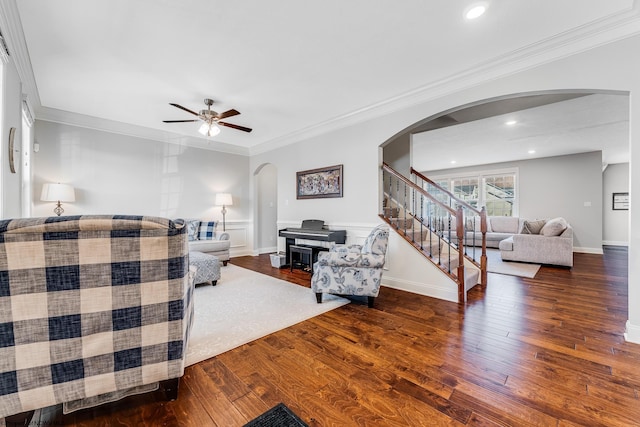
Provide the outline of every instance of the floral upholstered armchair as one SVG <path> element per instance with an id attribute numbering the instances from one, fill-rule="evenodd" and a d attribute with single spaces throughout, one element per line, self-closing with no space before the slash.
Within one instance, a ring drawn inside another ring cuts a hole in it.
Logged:
<path id="1" fill-rule="evenodd" d="M 316 294 L 317 302 L 322 303 L 322 293 L 345 295 L 368 296 L 368 307 L 373 307 L 374 299 L 378 296 L 388 242 L 389 229 L 385 223 L 373 229 L 362 245 L 335 245 L 327 252 L 319 252 L 317 261 L 314 265 L 311 287 Z"/>

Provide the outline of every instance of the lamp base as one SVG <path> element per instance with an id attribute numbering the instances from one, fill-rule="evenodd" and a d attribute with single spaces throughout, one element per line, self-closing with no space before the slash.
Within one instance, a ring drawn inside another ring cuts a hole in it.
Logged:
<path id="1" fill-rule="evenodd" d="M 225 217 L 227 212 L 226 207 L 224 204 L 221 211 L 223 218 L 223 231 L 226 231 Z"/>
<path id="2" fill-rule="evenodd" d="M 57 216 L 61 216 L 61 215 L 64 211 L 64 210 L 61 205 L 61 203 L 62 202 L 58 201 L 55 208 L 54 209 L 54 213 L 58 214 L 57 215 Z"/>

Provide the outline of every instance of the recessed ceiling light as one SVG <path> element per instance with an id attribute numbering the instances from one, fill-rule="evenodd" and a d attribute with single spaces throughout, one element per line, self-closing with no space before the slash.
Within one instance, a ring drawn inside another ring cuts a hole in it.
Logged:
<path id="1" fill-rule="evenodd" d="M 486 12 L 487 8 L 487 4 L 485 3 L 475 3 L 467 8 L 464 13 L 465 18 L 468 20 L 472 20 L 477 18 L 481 16 Z"/>
<path id="2" fill-rule="evenodd" d="M 449 163 L 454 164 L 456 164 L 456 162 L 457 161 L 453 160 Z"/>
<path id="3" fill-rule="evenodd" d="M 510 120 L 505 122 L 506 125 L 511 126 L 515 125 L 518 122 L 515 120 Z"/>
<path id="4" fill-rule="evenodd" d="M 529 149 L 528 154 L 534 154 L 537 152 L 534 150 L 530 150 Z"/>

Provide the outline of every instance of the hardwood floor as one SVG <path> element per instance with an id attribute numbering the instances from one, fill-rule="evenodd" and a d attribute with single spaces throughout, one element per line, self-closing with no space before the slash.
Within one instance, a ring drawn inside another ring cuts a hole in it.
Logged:
<path id="1" fill-rule="evenodd" d="M 640 426 L 640 345 L 625 343 L 623 335 L 627 312 L 627 253 L 625 249 L 607 248 L 604 255 L 576 254 L 573 269 L 543 267 L 533 280 L 490 273 L 486 290 L 475 287 L 464 306 L 383 287 L 373 309 L 355 302 L 298 324 L 188 368 L 182 381 L 178 400 L 166 403 L 161 392 L 132 397 L 111 405 L 62 416 L 58 407 L 43 412 L 36 425 L 110 426 L 123 425 L 240 426 L 282 401 L 311 426 L 428 426 L 451 425 L 484 426 Z M 309 273 L 272 269 L 268 255 L 231 259 L 232 263 L 308 287 Z"/>

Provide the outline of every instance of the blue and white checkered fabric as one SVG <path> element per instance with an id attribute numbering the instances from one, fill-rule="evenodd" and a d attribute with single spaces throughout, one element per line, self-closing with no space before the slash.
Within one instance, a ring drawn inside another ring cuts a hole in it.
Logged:
<path id="1" fill-rule="evenodd" d="M 189 283 L 186 227 L 181 223 L 154 217 L 97 215 L 23 219 L 0 221 L 0 417 L 182 376 L 184 369 L 184 357 L 193 316 L 193 283 Z"/>
<path id="2" fill-rule="evenodd" d="M 201 221 L 199 227 L 198 236 L 198 240 L 211 240 L 215 237 L 216 221 Z"/>

